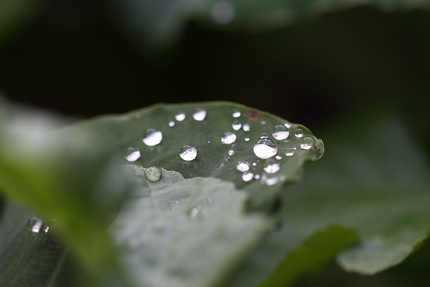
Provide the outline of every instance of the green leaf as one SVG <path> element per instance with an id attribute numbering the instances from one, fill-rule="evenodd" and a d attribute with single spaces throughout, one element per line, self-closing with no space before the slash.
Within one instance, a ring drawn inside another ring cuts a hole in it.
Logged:
<path id="1" fill-rule="evenodd" d="M 179 1 L 167 0 L 160 1 L 148 0 L 128 0 L 124 1 L 114 1 L 124 24 L 132 35 L 145 45 L 159 46 L 169 44 L 176 40 L 182 31 L 187 20 L 192 19 L 215 28 L 227 30 L 252 31 L 260 31 L 290 25 L 308 19 L 317 17 L 329 12 L 339 11 L 363 5 L 370 5 L 388 11 L 396 10 L 407 11 L 413 8 L 430 8 L 430 3 L 426 0 L 402 1 L 390 0 L 386 1 L 378 0 L 370 1 L 366 0 L 342 1 L 318 0 L 293 0 L 289 1 L 269 0 L 247 1 L 240 0 L 220 1 L 189 1 L 183 0 Z"/>
<path id="2" fill-rule="evenodd" d="M 100 142 L 125 155 L 129 149 L 141 156 L 132 163 L 147 167 L 156 166 L 169 170 L 180 172 L 185 178 L 202 177 L 213 177 L 235 183 L 236 188 L 249 192 L 251 209 L 267 210 L 272 207 L 281 187 L 287 182 L 295 182 L 301 178 L 302 166 L 305 161 L 316 160 L 322 156 L 324 149 L 322 141 L 318 139 L 306 128 L 261 111 L 237 104 L 218 102 L 212 103 L 203 103 L 171 105 L 157 105 L 117 117 L 109 116 L 87 121 L 73 127 L 99 137 Z M 195 147 L 197 154 L 195 159 L 188 161 L 181 158 L 181 149 L 188 145 Z M 143 139 L 150 131 L 154 132 L 153 137 L 148 140 L 161 140 L 145 144 Z M 249 172 L 239 172 L 237 165 L 241 162 L 246 164 Z M 229 138 L 232 142 L 221 142 L 226 133 L 231 133 Z M 262 139 L 263 143 L 268 142 L 274 146 L 260 145 Z M 198 120 L 199 111 L 204 119 Z M 232 116 L 237 111 L 237 117 Z M 183 120 L 178 115 L 185 116 Z"/>
<path id="3" fill-rule="evenodd" d="M 255 286 L 270 274 L 282 260 L 297 248 L 305 238 L 312 236 L 316 231 L 328 225 L 333 224 L 354 228 L 359 235 L 359 243 L 341 253 L 336 259 L 344 269 L 364 274 L 374 274 L 400 263 L 426 238 L 430 223 L 430 213 L 428 209 L 430 199 L 428 174 L 429 170 L 423 154 L 407 132 L 402 122 L 395 118 L 379 116 L 368 119 L 359 118 L 359 122 L 345 122 L 344 126 L 333 127 L 325 136 L 326 141 L 331 148 L 320 164 L 309 166 L 305 180 L 301 184 L 287 187 L 283 195 L 283 202 L 280 219 L 282 227 L 279 231 L 271 234 L 231 280 L 231 286 Z"/>
<path id="4" fill-rule="evenodd" d="M 138 179 L 141 189 L 136 192 L 135 197 L 121 213 L 114 224 L 113 235 L 121 249 L 121 256 L 131 277 L 135 279 L 137 286 L 185 286 L 189 287 L 216 286 L 243 258 L 256 244 L 267 229 L 269 222 L 260 215 L 246 215 L 244 210 L 246 194 L 235 189 L 233 184 L 213 178 L 199 178 L 185 179 L 177 172 L 162 170 L 162 176 L 159 182 L 152 182 L 146 179 L 144 167 L 126 166 Z"/>

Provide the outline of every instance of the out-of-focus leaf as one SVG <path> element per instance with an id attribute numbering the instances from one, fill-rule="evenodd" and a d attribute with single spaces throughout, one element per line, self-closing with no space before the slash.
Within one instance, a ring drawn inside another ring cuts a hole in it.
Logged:
<path id="1" fill-rule="evenodd" d="M 268 228 L 268 222 L 262 215 L 246 215 L 244 208 L 247 195 L 235 189 L 232 183 L 212 178 L 198 178 L 185 179 L 177 172 L 162 170 L 162 176 L 159 182 L 151 182 L 145 178 L 145 168 L 130 165 L 126 167 L 137 177 L 142 189 L 137 191 L 134 199 L 125 207 L 114 224 L 113 235 L 121 247 L 121 255 L 131 276 L 135 281 L 135 286 L 155 286 L 186 287 L 217 286 L 256 244 Z"/>
<path id="2" fill-rule="evenodd" d="M 193 19 L 210 26 L 225 29 L 245 31 L 258 31 L 276 28 L 296 23 L 305 19 L 311 19 L 328 12 L 343 10 L 362 5 L 370 5 L 388 11 L 399 10 L 404 11 L 416 8 L 430 8 L 430 4 L 427 0 L 403 1 L 390 0 L 386 1 L 380 0 L 344 0 L 340 1 L 326 0 L 292 0 L 288 1 L 270 0 L 247 1 L 241 0 L 220 1 L 216 0 L 197 1 L 193 0 L 131 0 L 121 1 L 115 0 L 115 6 L 128 31 L 145 45 L 163 45 L 171 43 L 179 36 L 187 20 Z"/>
<path id="3" fill-rule="evenodd" d="M 428 207 L 430 203 L 430 183 L 428 177 L 428 167 L 423 154 L 407 132 L 402 122 L 394 118 L 379 116 L 372 121 L 363 119 L 358 123 L 347 122 L 343 127 L 335 127 L 325 135 L 326 142 L 331 148 L 320 165 L 309 166 L 304 183 L 286 188 L 283 194 L 283 202 L 280 219 L 282 227 L 279 231 L 269 235 L 264 243 L 251 257 L 231 281 L 231 286 L 255 286 L 274 271 L 278 263 L 295 250 L 303 240 L 328 224 L 337 224 L 354 228 L 359 235 L 359 243 L 341 253 L 338 257 L 338 262 L 344 269 L 364 274 L 374 274 L 401 262 L 426 238 L 430 223 L 430 215 Z"/>

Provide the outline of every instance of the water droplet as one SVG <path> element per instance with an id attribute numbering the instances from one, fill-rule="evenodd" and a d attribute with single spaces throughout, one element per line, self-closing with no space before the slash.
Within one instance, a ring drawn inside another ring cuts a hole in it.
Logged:
<path id="1" fill-rule="evenodd" d="M 144 139 L 143 137 L 143 142 L 148 146 L 153 146 L 157 145 L 161 142 L 163 137 L 162 132 L 151 128 L 151 129 L 146 130 L 145 135 Z"/>
<path id="2" fill-rule="evenodd" d="M 251 138 L 245 138 L 244 140 L 248 142 L 250 139 Z"/>
<path id="3" fill-rule="evenodd" d="M 303 130 L 299 128 L 297 128 L 295 132 L 295 135 L 297 138 L 301 138 L 303 135 Z"/>
<path id="4" fill-rule="evenodd" d="M 202 209 L 206 206 L 210 204 L 211 200 L 211 198 L 205 198 L 202 200 L 192 208 L 189 212 L 190 217 L 192 218 L 196 218 L 199 214 Z"/>
<path id="5" fill-rule="evenodd" d="M 267 185 L 268 186 L 272 186 L 279 182 L 279 178 L 277 177 L 267 177 L 267 175 L 263 175 L 262 179 L 263 183 Z"/>
<path id="6" fill-rule="evenodd" d="M 312 148 L 312 146 L 314 143 L 315 142 L 313 138 L 311 137 L 306 137 L 302 139 L 300 143 L 300 148 L 304 150 L 308 150 Z"/>
<path id="7" fill-rule="evenodd" d="M 277 160 L 281 160 L 282 158 L 283 157 L 278 155 L 275 157 Z"/>
<path id="8" fill-rule="evenodd" d="M 241 112 L 237 110 L 235 110 L 232 115 L 234 118 L 237 118 L 241 116 Z"/>
<path id="9" fill-rule="evenodd" d="M 266 133 L 262 133 L 260 137 L 261 138 L 268 138 L 268 135 Z"/>
<path id="10" fill-rule="evenodd" d="M 154 166 L 150 167 L 145 170 L 145 175 L 148 181 L 154 182 L 158 182 L 161 178 L 162 174 L 162 172 L 161 168 Z"/>
<path id="11" fill-rule="evenodd" d="M 283 124 L 286 126 L 284 127 L 290 128 L 292 126 L 290 125 L 292 124 L 288 123 Z"/>
<path id="12" fill-rule="evenodd" d="M 50 229 L 51 228 L 47 225 L 43 225 L 42 230 L 44 233 L 48 233 Z"/>
<path id="13" fill-rule="evenodd" d="M 215 22 L 219 24 L 226 24 L 233 20 L 233 19 L 235 15 L 235 9 L 233 5 L 231 3 L 227 2 L 219 2 L 213 6 L 211 10 L 211 16 L 214 21 Z"/>
<path id="14" fill-rule="evenodd" d="M 197 108 L 195 112 L 194 111 L 193 116 L 194 120 L 199 121 L 203 121 L 205 119 L 207 111 L 201 108 Z"/>
<path id="15" fill-rule="evenodd" d="M 235 154 L 234 150 L 229 150 L 228 153 L 229 156 L 233 156 Z"/>
<path id="16" fill-rule="evenodd" d="M 289 157 L 294 155 L 295 151 L 297 148 L 295 147 L 288 147 L 287 146 L 285 155 Z"/>
<path id="17" fill-rule="evenodd" d="M 172 127 L 176 124 L 175 123 L 174 121 L 170 121 L 168 125 L 170 126 L 168 127 Z"/>
<path id="18" fill-rule="evenodd" d="M 267 159 L 276 155 L 278 148 L 275 142 L 274 143 L 271 139 L 265 138 L 260 138 L 254 145 L 253 150 L 256 156 L 260 158 L 261 159 Z"/>
<path id="19" fill-rule="evenodd" d="M 237 137 L 234 133 L 230 132 L 226 132 L 221 139 L 221 142 L 224 144 L 231 144 L 235 142 Z"/>
<path id="20" fill-rule="evenodd" d="M 36 217 L 31 217 L 28 221 L 28 223 L 27 224 L 30 231 L 35 233 L 39 233 L 43 226 L 43 221 Z"/>
<path id="21" fill-rule="evenodd" d="M 275 130 L 272 135 L 277 140 L 283 140 L 289 137 L 289 132 L 285 125 L 277 125 L 275 128 Z"/>
<path id="22" fill-rule="evenodd" d="M 180 156 L 183 160 L 187 161 L 191 161 L 195 159 L 197 155 L 197 149 L 194 147 L 190 145 L 185 145 L 181 148 L 180 152 Z"/>
<path id="23" fill-rule="evenodd" d="M 239 130 L 242 126 L 242 124 L 238 121 L 237 120 L 233 122 L 232 127 L 234 130 Z"/>
<path id="24" fill-rule="evenodd" d="M 244 124 L 243 127 L 243 129 L 245 132 L 249 132 L 250 130 L 250 125 L 248 124 Z"/>
<path id="25" fill-rule="evenodd" d="M 242 179 L 243 181 L 247 182 L 252 180 L 254 176 L 253 173 L 249 172 L 245 172 L 244 174 L 243 172 Z"/>
<path id="26" fill-rule="evenodd" d="M 258 164 L 255 162 L 251 165 L 256 166 Z"/>
<path id="27" fill-rule="evenodd" d="M 179 204 L 179 201 L 172 201 L 168 203 L 168 206 L 170 210 L 173 210 L 177 208 Z"/>
<path id="28" fill-rule="evenodd" d="M 250 167 L 249 163 L 244 161 L 241 161 L 236 165 L 236 169 L 242 172 L 246 172 L 247 171 L 251 168 Z"/>
<path id="29" fill-rule="evenodd" d="M 177 113 L 175 116 L 175 119 L 180 122 L 184 120 L 186 117 L 185 113 L 179 112 L 181 113 Z"/>
<path id="30" fill-rule="evenodd" d="M 264 170 L 266 173 L 273 174 L 279 171 L 280 169 L 280 165 L 277 163 L 274 163 L 270 164 L 264 167 Z"/>
<path id="31" fill-rule="evenodd" d="M 126 154 L 125 159 L 129 162 L 133 162 L 140 158 L 141 154 L 140 155 L 140 151 L 132 147 L 128 147 L 130 148 L 127 148 L 127 156 Z"/>
<path id="32" fill-rule="evenodd" d="M 316 151 L 316 159 L 320 159 L 323 155 L 325 150 L 324 149 L 324 144 L 322 140 L 318 139 L 317 139 L 315 143 Z"/>
<path id="33" fill-rule="evenodd" d="M 257 174 L 253 177 L 258 180 L 259 178 L 260 180 L 260 175 L 258 174 Z"/>
<path id="34" fill-rule="evenodd" d="M 261 121 L 261 124 L 264 125 L 267 123 L 265 121 Z"/>

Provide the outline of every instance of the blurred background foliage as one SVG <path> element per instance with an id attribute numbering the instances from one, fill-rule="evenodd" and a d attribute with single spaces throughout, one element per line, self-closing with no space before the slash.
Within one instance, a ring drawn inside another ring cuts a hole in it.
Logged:
<path id="1" fill-rule="evenodd" d="M 171 1 L 35 0 L 0 0 L 0 89 L 8 99 L 83 118 L 101 114 L 121 113 L 160 102 L 179 102 L 221 100 L 234 101 L 261 109 L 309 127 L 320 137 L 319 130 L 327 130 L 332 122 L 342 121 L 343 117 L 358 110 L 357 117 L 368 117 L 367 111 L 379 106 L 392 111 L 407 124 L 416 142 L 428 152 L 430 147 L 430 96 L 430 24 L 429 3 L 425 1 L 342 1 L 274 1 Z M 334 264 L 327 273 L 303 279 L 297 286 L 424 286 L 429 278 L 424 269 L 430 258 L 430 244 L 424 244 L 424 248 L 399 266 L 372 277 L 347 274 Z"/>

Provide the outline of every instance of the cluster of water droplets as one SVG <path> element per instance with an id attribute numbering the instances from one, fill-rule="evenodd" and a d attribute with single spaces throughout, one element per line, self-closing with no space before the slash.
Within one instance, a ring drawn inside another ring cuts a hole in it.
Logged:
<path id="1" fill-rule="evenodd" d="M 42 220 L 37 217 L 32 216 L 28 221 L 27 224 L 29 230 L 34 233 L 48 233 L 50 229 L 50 226 L 45 224 L 44 223 Z"/>

